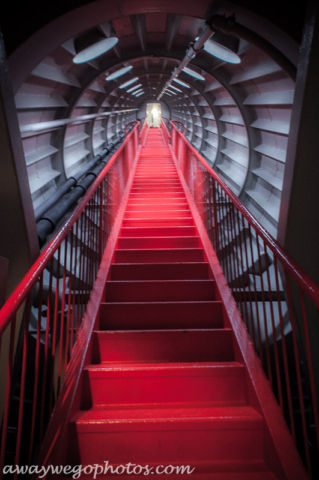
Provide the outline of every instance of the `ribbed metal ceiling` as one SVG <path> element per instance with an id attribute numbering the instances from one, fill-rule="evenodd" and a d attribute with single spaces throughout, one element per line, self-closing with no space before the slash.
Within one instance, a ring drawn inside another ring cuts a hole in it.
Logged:
<path id="1" fill-rule="evenodd" d="M 121 132 L 129 121 L 141 116 L 140 110 L 146 101 L 155 100 L 174 69 L 183 57 L 190 42 L 194 41 L 209 15 L 216 13 L 230 15 L 234 13 L 237 21 L 265 36 L 295 64 L 298 52 L 298 45 L 277 28 L 263 19 L 228 2 L 213 3 L 205 0 L 190 2 L 184 0 L 147 2 L 132 0 L 117 2 L 93 2 L 59 17 L 39 31 L 14 52 L 9 62 L 16 94 L 16 104 L 22 135 L 31 191 L 35 208 L 51 195 L 65 179 L 75 174 Z M 201 50 L 189 65 L 204 77 L 204 81 L 195 79 L 183 72 L 178 78 L 190 87 L 174 83 L 173 93 L 161 97 L 171 117 L 184 123 L 187 137 L 271 234 L 276 235 L 294 89 L 294 83 L 283 70 L 260 49 L 241 40 L 238 53 L 241 59 L 240 65 L 226 64 Z M 75 54 L 74 41 L 81 33 L 92 29 L 97 30 L 105 36 L 115 35 L 120 40 L 114 49 L 89 63 L 75 65 L 72 60 Z M 107 114 L 119 110 L 128 110 L 124 113 L 91 118 L 81 118 L 74 124 L 66 123 L 58 125 L 49 122 L 100 113 Z M 128 91 L 136 84 L 120 89 L 120 85 L 137 76 L 145 93 L 139 97 Z M 116 80 L 106 81 L 107 76 L 126 66 L 134 67 Z"/>

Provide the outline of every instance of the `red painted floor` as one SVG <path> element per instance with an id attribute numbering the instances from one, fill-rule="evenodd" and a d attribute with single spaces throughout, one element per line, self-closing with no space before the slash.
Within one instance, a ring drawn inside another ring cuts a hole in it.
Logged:
<path id="1" fill-rule="evenodd" d="M 268 468 L 264 460 L 264 430 L 263 419 L 247 402 L 246 373 L 245 366 L 234 361 L 233 332 L 224 326 L 222 304 L 216 300 L 214 280 L 204 259 L 204 254 L 191 213 L 168 147 L 164 147 L 160 129 L 151 129 L 139 159 L 111 270 L 111 276 L 106 285 L 105 297 L 100 309 L 100 329 L 94 332 L 92 365 L 84 370 L 86 385 L 82 408 L 73 419 L 73 427 L 77 436 L 77 447 L 73 447 L 73 463 L 85 465 L 102 464 L 105 460 L 114 465 L 136 464 L 153 466 L 162 465 L 190 465 L 196 469 L 192 475 L 171 474 L 168 478 L 191 478 L 205 480 L 269 480 L 277 478 Z M 145 478 L 144 473 L 139 476 L 130 473 L 119 478 Z"/>

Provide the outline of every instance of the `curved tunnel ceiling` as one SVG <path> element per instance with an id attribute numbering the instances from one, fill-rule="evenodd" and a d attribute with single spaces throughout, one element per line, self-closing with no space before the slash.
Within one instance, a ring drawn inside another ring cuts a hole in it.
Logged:
<path id="1" fill-rule="evenodd" d="M 235 15 L 238 22 L 262 34 L 295 64 L 297 60 L 298 45 L 284 33 L 264 19 L 230 2 L 196 1 L 147 1 L 132 0 L 115 2 L 106 1 L 92 2 L 58 18 L 40 30 L 16 50 L 9 59 L 32 196 L 35 208 L 51 195 L 66 179 L 75 174 L 120 133 L 128 122 L 143 115 L 145 103 L 156 99 L 190 44 L 198 35 L 208 17 L 213 14 Z M 178 76 L 189 88 L 174 82 L 175 94 L 163 95 L 161 101 L 168 117 L 185 123 L 187 137 L 271 234 L 276 236 L 290 119 L 295 84 L 282 69 L 260 49 L 240 39 L 238 54 L 242 61 L 237 65 L 223 62 L 203 51 L 199 52 L 188 65 L 204 77 L 204 81 L 195 79 L 183 72 Z M 94 29 L 106 37 L 115 35 L 120 40 L 112 50 L 91 62 L 75 65 L 72 60 L 75 55 L 74 41 L 82 32 Z M 124 113 L 80 120 L 75 124 L 56 127 L 52 124 L 43 129 L 42 122 L 101 113 L 108 113 L 126 109 Z M 107 76 L 126 66 L 134 67 L 124 75 L 114 80 L 106 81 Z M 144 94 L 138 97 L 128 90 L 141 83 Z M 123 89 L 118 88 L 133 77 L 140 78 L 137 82 Z"/>

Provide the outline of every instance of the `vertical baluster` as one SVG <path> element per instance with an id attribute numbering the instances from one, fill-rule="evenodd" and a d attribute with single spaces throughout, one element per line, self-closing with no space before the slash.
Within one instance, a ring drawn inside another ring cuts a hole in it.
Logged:
<path id="1" fill-rule="evenodd" d="M 235 296 L 240 312 L 243 317 L 242 295 L 240 290 L 241 286 L 240 279 L 240 272 L 238 260 L 238 248 L 236 238 L 237 238 L 236 229 L 234 222 L 232 205 L 231 203 L 229 207 L 228 224 L 228 228 L 231 239 L 231 244 L 230 248 L 232 256 L 231 262 L 233 267 L 232 269 L 233 273 L 233 280 L 231 286 L 232 291 L 236 290 L 236 296 Z"/>
<path id="2" fill-rule="evenodd" d="M 32 410 L 31 417 L 31 422 L 30 441 L 29 448 L 28 463 L 31 464 L 32 460 L 34 438 L 36 417 L 37 406 L 38 400 L 38 386 L 40 363 L 40 351 L 42 311 L 43 289 L 43 272 L 39 278 L 40 283 L 39 287 L 38 302 L 38 309 L 37 328 L 36 349 L 35 356 L 34 377 L 33 400 Z"/>
<path id="3" fill-rule="evenodd" d="M 255 332 L 254 318 L 253 311 L 252 299 L 251 290 L 251 283 L 249 279 L 248 284 L 248 292 L 250 316 L 250 335 L 253 341 L 255 348 L 257 352 L 257 348 Z M 249 265 L 247 246 L 247 241 L 246 234 L 245 219 L 243 215 L 241 217 L 242 221 L 242 225 L 243 237 L 245 253 L 245 258 L 247 269 L 248 271 Z"/>
<path id="4" fill-rule="evenodd" d="M 302 317 L 304 333 L 308 371 L 310 387 L 312 403 L 316 434 L 317 442 L 317 449 L 319 446 L 319 423 L 318 414 L 316 393 L 315 389 L 314 376 L 312 356 L 309 334 L 308 322 L 307 317 L 305 304 L 304 293 L 299 286 L 299 293 L 301 305 Z"/>
<path id="5" fill-rule="evenodd" d="M 304 449 L 306 460 L 307 470 L 311 476 L 311 464 L 308 440 L 306 420 L 304 400 L 302 386 L 302 380 L 301 375 L 299 354 L 298 347 L 296 330 L 291 290 L 290 285 L 290 280 L 287 272 L 285 269 L 285 274 L 287 297 L 288 309 L 290 317 L 292 330 L 292 335 L 294 352 L 297 381 L 298 394 L 299 398 L 300 409 L 302 428 Z"/>
<path id="6" fill-rule="evenodd" d="M 280 368 L 278 348 L 276 331 L 274 313 L 272 298 L 272 288 L 270 276 L 267 249 L 265 242 L 263 242 L 265 254 L 265 258 L 267 277 L 268 286 L 269 294 L 269 301 L 271 321 L 274 347 L 275 365 L 277 381 L 278 394 L 279 398 L 279 403 L 281 407 L 282 411 L 284 411 L 283 398 L 281 381 L 280 372 Z"/>
<path id="7" fill-rule="evenodd" d="M 51 302 L 52 290 L 53 266 L 53 259 L 51 259 L 50 263 L 49 276 L 49 284 L 47 302 L 47 310 L 46 312 L 47 316 L 46 321 L 45 342 L 44 351 L 43 374 L 42 379 L 41 402 L 40 412 L 39 433 L 39 440 L 41 443 L 43 436 L 44 425 L 45 419 L 44 420 L 45 413 L 45 402 L 47 387 L 48 376 L 47 375 L 49 368 L 49 344 L 50 340 L 51 318 L 51 308 L 52 300 Z M 51 380 L 49 375 L 49 382 Z"/>
<path id="8" fill-rule="evenodd" d="M 15 465 L 19 465 L 20 461 L 20 457 L 22 438 L 23 422 L 24 418 L 25 396 L 26 377 L 27 371 L 27 358 L 28 350 L 29 332 L 29 328 L 31 312 L 31 294 L 30 292 L 26 299 L 26 306 L 24 316 L 23 350 L 20 386 L 19 405 L 18 421 L 17 428 L 17 438 L 15 455 L 15 459 L 14 461 Z M 14 480 L 18 479 L 17 478 L 17 471 L 14 475 Z"/>
<path id="9" fill-rule="evenodd" d="M 51 412 L 54 404 L 53 399 L 54 392 L 55 374 L 55 362 L 56 348 L 57 330 L 58 308 L 59 286 L 60 259 L 61 253 L 61 245 L 58 249 L 57 272 L 56 282 L 55 297 L 54 305 L 53 328 L 52 338 L 51 353 L 51 373 L 50 377 L 49 400 L 49 412 Z"/>
<path id="10" fill-rule="evenodd" d="M 219 235 L 218 216 L 217 199 L 216 184 L 214 179 L 211 179 L 212 192 L 213 204 L 213 208 L 214 228 L 215 248 L 215 252 L 218 258 L 219 254 Z"/>
<path id="11" fill-rule="evenodd" d="M 231 267 L 231 257 L 230 246 L 229 233 L 227 227 L 228 218 L 227 205 L 227 197 L 225 193 L 223 191 L 223 198 L 222 205 L 224 217 L 223 220 L 223 227 L 225 238 L 225 250 L 227 253 L 226 266 L 227 264 L 227 281 L 230 286 L 233 282 L 233 277 Z"/>
<path id="12" fill-rule="evenodd" d="M 99 222 L 98 226 L 99 236 L 99 259 L 101 262 L 103 255 L 103 232 L 104 234 L 103 229 L 104 225 L 103 220 L 103 212 L 104 214 L 103 201 L 104 179 L 103 179 L 100 185 L 99 190 L 99 203 L 100 201 L 99 210 Z"/>
<path id="13" fill-rule="evenodd" d="M 208 177 L 208 221 L 210 225 L 209 232 L 208 230 L 209 237 L 214 248 L 215 254 L 216 252 L 216 244 L 214 235 L 215 229 L 215 225 L 213 229 L 213 221 L 212 212 L 213 204 L 214 200 L 212 200 L 212 179 L 210 175 Z"/>
<path id="14" fill-rule="evenodd" d="M 263 354 L 262 347 L 261 332 L 260 321 L 258 303 L 257 289 L 256 278 L 256 273 L 254 263 L 253 247 L 252 240 L 251 226 L 249 224 L 249 230 L 248 228 L 249 235 L 250 251 L 252 267 L 253 279 L 255 295 L 256 320 L 257 320 L 257 329 L 259 348 L 259 354 L 262 365 L 265 370 L 265 368 Z"/>
<path id="15" fill-rule="evenodd" d="M 284 330 L 283 314 L 282 313 L 281 300 L 279 280 L 278 272 L 278 268 L 276 256 L 274 254 L 274 265 L 276 286 L 278 307 L 279 320 L 281 336 L 282 343 L 283 359 L 285 376 L 287 395 L 288 407 L 290 423 L 290 428 L 294 439 L 296 443 L 295 421 L 294 420 L 292 400 L 290 382 L 289 373 L 288 358 L 286 344 L 286 338 Z"/>
<path id="16" fill-rule="evenodd" d="M 69 281 L 68 285 L 67 318 L 66 336 L 65 349 L 65 356 L 64 360 L 65 368 L 67 368 L 69 361 L 71 347 L 70 349 L 70 330 L 71 308 L 72 310 L 71 303 L 71 296 L 73 276 L 73 231 L 71 230 L 68 235 L 67 239 L 69 242 L 67 241 L 66 245 L 70 245 L 70 251 L 68 256 L 69 260 Z"/>
<path id="17" fill-rule="evenodd" d="M 243 298 L 243 306 L 242 311 L 246 313 L 243 316 L 248 330 L 249 328 L 249 324 L 248 319 L 249 317 L 248 312 L 246 292 L 246 277 L 248 285 L 250 284 L 250 280 L 248 270 L 248 264 L 246 264 L 246 276 L 245 273 L 245 269 L 242 251 L 241 240 L 242 239 L 240 227 L 240 222 L 239 213 L 237 209 L 233 206 L 232 210 L 235 218 L 238 232 L 238 234 L 236 237 L 236 243 L 238 255 L 241 258 L 238 258 L 239 268 L 241 266 L 242 276 L 241 274 L 242 281 L 240 284 L 243 291 L 241 293 L 241 298 Z"/>
<path id="18" fill-rule="evenodd" d="M 260 249 L 259 240 L 259 238 L 257 238 L 257 249 L 258 261 L 260 276 L 261 287 L 262 297 L 263 315 L 264 319 L 265 339 L 266 347 L 266 352 L 267 366 L 268 376 L 270 383 L 272 390 L 273 388 L 273 382 L 271 366 L 270 351 L 269 342 L 268 327 L 267 316 L 266 305 L 264 285 L 262 269 Z"/>
<path id="19" fill-rule="evenodd" d="M 65 308 L 65 300 L 66 280 L 66 276 L 67 254 L 67 245 L 66 240 L 61 244 L 64 245 L 64 263 L 63 267 L 62 288 L 61 315 L 60 313 L 60 346 L 59 351 L 58 374 L 58 381 L 57 392 L 59 393 L 61 386 L 61 381 L 63 378 L 63 361 L 64 339 L 64 322 L 65 316 L 64 312 Z"/>
<path id="20" fill-rule="evenodd" d="M 7 438 L 7 434 L 8 424 L 10 409 L 10 396 L 12 384 L 12 378 L 14 355 L 15 340 L 16 326 L 16 316 L 15 314 L 10 323 L 10 332 L 9 349 L 7 367 L 6 386 L 3 418 L 2 422 L 1 443 L 0 471 L 2 474 L 4 466 L 6 450 Z"/>

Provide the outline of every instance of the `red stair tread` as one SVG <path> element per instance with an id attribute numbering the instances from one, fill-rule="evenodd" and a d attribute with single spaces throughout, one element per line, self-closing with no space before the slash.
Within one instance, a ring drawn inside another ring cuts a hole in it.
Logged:
<path id="1" fill-rule="evenodd" d="M 233 428 L 233 425 L 239 426 L 244 423 L 245 425 L 249 424 L 250 429 L 254 428 L 258 429 L 262 428 L 262 418 L 251 406 L 219 407 L 206 407 L 192 408 L 180 406 L 179 408 L 159 408 L 159 406 L 152 408 L 108 409 L 106 405 L 104 409 L 96 408 L 85 411 L 79 411 L 72 420 L 76 422 L 78 426 L 83 426 L 83 432 L 89 426 L 93 426 L 98 430 L 103 429 L 106 423 L 111 422 L 113 427 L 115 423 L 127 423 L 129 420 L 129 428 L 135 428 L 132 423 L 158 422 L 162 421 L 166 423 L 169 419 L 172 425 L 173 422 L 179 423 L 191 420 L 203 420 L 209 423 L 209 428 Z"/>
<path id="2" fill-rule="evenodd" d="M 193 480 L 277 480 L 277 478 L 269 469 L 269 468 L 263 460 L 247 460 L 245 461 L 235 460 L 230 461 L 190 462 L 184 462 L 185 467 L 189 466 L 191 474 L 184 473 L 183 478 L 181 473 L 169 473 L 169 478 L 174 479 L 189 478 Z M 159 464 L 148 463 L 150 474 L 152 478 L 165 478 L 162 472 L 169 465 L 164 463 L 159 470 L 159 474 L 156 473 L 156 468 L 159 467 Z M 142 473 L 141 475 L 129 473 L 128 475 L 121 473 L 120 478 L 126 480 L 134 478 L 140 480 L 146 476 Z M 113 464 L 109 461 L 108 465 L 113 467 L 113 474 L 110 468 L 101 478 L 114 478 L 115 470 L 119 464 Z M 168 464 L 174 468 L 179 468 L 183 465 L 171 462 Z M 93 480 L 93 476 L 85 474 L 82 478 L 89 480 Z M 131 462 L 132 466 L 129 467 L 129 472 L 131 472 L 136 464 Z M 62 480 L 66 480 L 71 477 L 56 477 Z M 145 463 L 140 465 L 145 468 Z M 105 469 L 105 463 L 101 464 Z M 172 471 L 169 467 L 167 472 Z"/>
<path id="3" fill-rule="evenodd" d="M 124 363 L 117 363 L 90 365 L 83 369 L 92 375 L 92 378 L 95 374 L 97 379 L 101 373 L 106 376 L 114 376 L 112 372 L 122 373 L 126 378 L 130 373 L 135 376 L 137 371 L 139 376 L 145 375 L 149 376 L 151 371 L 153 376 L 156 375 L 160 377 L 167 376 L 218 376 L 224 376 L 243 375 L 245 370 L 244 365 L 236 361 L 223 362 L 205 362 L 161 363 L 149 363 L 145 362 L 128 364 Z"/>

